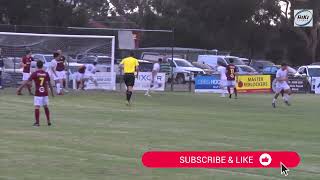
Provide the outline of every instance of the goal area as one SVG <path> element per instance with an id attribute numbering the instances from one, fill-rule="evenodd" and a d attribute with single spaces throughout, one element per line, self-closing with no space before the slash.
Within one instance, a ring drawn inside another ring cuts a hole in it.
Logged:
<path id="1" fill-rule="evenodd" d="M 100 79 L 103 79 L 103 83 L 97 89 L 112 90 L 116 90 L 115 56 L 115 36 L 81 35 L 46 34 L 24 33 L 0 32 L 0 38 L 1 58 L 3 59 L 5 67 L 3 72 L 8 72 L 21 73 L 19 62 L 21 61 L 21 57 L 24 56 L 27 50 L 31 50 L 35 61 L 42 60 L 47 68 L 53 57 L 53 53 L 60 49 L 67 60 L 67 69 L 68 81 L 71 85 L 79 66 L 87 64 L 92 64 L 95 60 L 97 63 L 98 75 Z"/>

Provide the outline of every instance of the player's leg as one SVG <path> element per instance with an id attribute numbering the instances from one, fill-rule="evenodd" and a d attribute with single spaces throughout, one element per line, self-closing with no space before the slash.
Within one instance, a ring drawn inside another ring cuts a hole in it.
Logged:
<path id="1" fill-rule="evenodd" d="M 232 97 L 231 89 L 232 87 L 232 81 L 227 81 L 227 88 L 230 100 Z"/>
<path id="2" fill-rule="evenodd" d="M 83 74 L 80 81 L 81 89 L 81 90 L 85 90 L 85 79 Z"/>
<path id="3" fill-rule="evenodd" d="M 226 81 L 225 80 L 221 80 L 220 83 L 220 87 L 222 92 L 221 93 L 221 97 L 225 97 L 225 93 Z"/>
<path id="4" fill-rule="evenodd" d="M 292 93 L 291 88 L 290 89 L 289 85 L 286 84 L 284 88 L 284 101 L 288 106 L 292 105 L 290 103 L 290 97 Z"/>
<path id="5" fill-rule="evenodd" d="M 272 105 L 275 109 L 276 105 L 276 102 L 278 98 L 283 90 L 282 86 L 280 85 L 276 85 L 276 92 L 273 99 L 272 104 Z"/>
<path id="6" fill-rule="evenodd" d="M 35 111 L 34 109 L 35 123 L 32 125 L 36 127 L 40 126 L 40 108 L 42 104 L 41 97 L 39 97 L 35 96 L 34 99 L 34 103 Z"/>
<path id="7" fill-rule="evenodd" d="M 64 71 L 61 72 L 62 76 L 61 79 L 62 77 L 62 83 L 63 91 L 67 93 L 69 92 L 67 89 L 66 81 L 67 83 L 66 78 L 67 80 L 66 76 L 66 72 Z"/>
<path id="8" fill-rule="evenodd" d="M 32 92 L 32 82 L 28 82 L 27 85 L 26 84 L 29 94 L 29 95 L 33 96 L 34 94 Z"/>
<path id="9" fill-rule="evenodd" d="M 237 100 L 238 94 L 236 86 L 236 81 L 232 81 L 231 83 L 233 90 L 234 95 L 235 93 L 235 97 Z"/>
<path id="10" fill-rule="evenodd" d="M 130 105 L 131 101 L 131 99 L 133 92 L 133 88 L 135 80 L 135 76 L 133 75 L 126 75 L 125 82 L 127 86 L 126 98 L 127 100 L 128 105 Z"/>
<path id="11" fill-rule="evenodd" d="M 154 81 L 153 79 L 150 81 L 150 85 L 145 94 L 145 95 L 150 97 L 151 96 L 150 93 L 151 90 L 154 86 Z"/>
<path id="12" fill-rule="evenodd" d="M 79 90 L 81 82 L 81 74 L 77 72 L 76 77 L 76 89 Z"/>
<path id="13" fill-rule="evenodd" d="M 89 80 L 94 83 L 95 86 L 98 87 L 98 83 L 96 79 L 92 73 L 89 77 Z"/>
<path id="14" fill-rule="evenodd" d="M 56 88 L 56 92 L 58 95 L 62 95 L 61 92 L 61 83 L 59 79 L 57 77 L 55 80 Z"/>
<path id="15" fill-rule="evenodd" d="M 28 87 L 28 83 L 27 85 L 24 85 L 23 84 L 25 84 L 26 80 L 27 82 L 30 76 L 28 73 L 23 73 L 22 82 L 22 86 L 21 84 L 20 87 L 17 89 L 21 89 L 21 90 L 26 86 Z M 23 92 L 19 91 L 18 90 L 17 95 L 22 95 L 22 93 Z M 28 89 L 29 91 L 29 88 Z M 31 88 L 30 89 L 31 91 Z M 30 94 L 30 91 L 29 92 Z"/>
<path id="16" fill-rule="evenodd" d="M 47 123 L 49 127 L 50 126 L 52 125 L 51 122 L 50 117 L 50 113 L 48 105 L 49 105 L 49 100 L 48 96 L 44 97 L 43 98 L 43 104 L 45 105 L 43 105 L 45 113 L 47 119 Z"/>

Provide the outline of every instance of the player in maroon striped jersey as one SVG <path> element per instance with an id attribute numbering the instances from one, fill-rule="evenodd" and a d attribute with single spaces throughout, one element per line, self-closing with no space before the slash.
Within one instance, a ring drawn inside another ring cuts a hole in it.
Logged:
<path id="1" fill-rule="evenodd" d="M 66 63 L 66 58 L 67 57 L 63 56 L 62 50 L 57 50 L 57 52 L 60 56 L 60 57 L 57 62 L 57 64 L 56 71 L 58 76 L 60 80 L 62 85 L 63 85 L 63 89 L 65 92 L 69 92 L 66 89 L 66 71 L 65 73 L 66 67 L 65 69 Z"/>
<path id="2" fill-rule="evenodd" d="M 231 59 L 230 58 L 230 63 L 231 64 L 227 65 L 226 69 L 227 83 L 227 87 L 229 95 L 230 100 L 232 97 L 231 88 L 233 88 L 235 96 L 236 100 L 237 99 L 237 95 L 236 80 L 236 76 L 238 71 L 237 67 L 233 64 L 233 60 Z"/>
<path id="3" fill-rule="evenodd" d="M 34 98 L 35 114 L 35 121 L 34 126 L 38 127 L 39 125 L 40 127 L 40 120 L 39 122 L 40 116 L 40 107 L 43 106 L 45 111 L 48 126 L 51 126 L 50 116 L 50 112 L 48 107 L 49 103 L 48 94 L 48 87 L 49 87 L 53 98 L 54 96 L 53 89 L 51 84 L 50 81 L 50 77 L 48 73 L 41 68 L 43 68 L 43 64 L 42 60 L 37 62 L 37 66 L 38 70 L 31 74 L 31 75 L 28 80 L 22 85 L 26 85 L 28 83 L 32 83 L 33 80 L 35 84 L 35 94 Z M 23 86 L 18 89 L 17 93 L 19 93 L 21 90 Z"/>
<path id="4" fill-rule="evenodd" d="M 33 61 L 32 54 L 32 53 L 29 49 L 28 51 L 27 49 L 26 54 L 22 59 L 21 63 L 20 63 L 23 69 L 23 76 L 22 81 L 23 79 L 23 84 L 19 87 L 20 91 L 18 91 L 17 95 L 22 95 L 21 90 L 25 87 L 27 87 L 28 90 L 30 95 L 33 95 L 31 91 L 32 85 L 31 83 L 26 83 L 25 85 L 25 82 L 27 82 L 30 76 L 31 70 L 31 62 Z"/>

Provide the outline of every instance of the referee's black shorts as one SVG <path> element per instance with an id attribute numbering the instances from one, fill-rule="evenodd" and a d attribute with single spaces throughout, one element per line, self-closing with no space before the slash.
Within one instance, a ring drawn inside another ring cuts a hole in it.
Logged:
<path id="1" fill-rule="evenodd" d="M 135 82 L 135 77 L 134 73 L 127 73 L 125 74 L 124 75 L 124 81 L 127 87 L 128 86 L 134 86 Z"/>

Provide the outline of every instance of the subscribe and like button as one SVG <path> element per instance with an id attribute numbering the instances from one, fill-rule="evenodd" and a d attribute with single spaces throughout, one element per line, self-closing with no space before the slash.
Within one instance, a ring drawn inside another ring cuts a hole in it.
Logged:
<path id="1" fill-rule="evenodd" d="M 300 158 L 298 153 L 294 152 L 146 152 L 142 157 L 142 162 L 145 167 L 152 168 L 281 168 L 281 165 L 284 165 L 289 168 L 294 168 L 298 166 L 300 162 Z"/>

